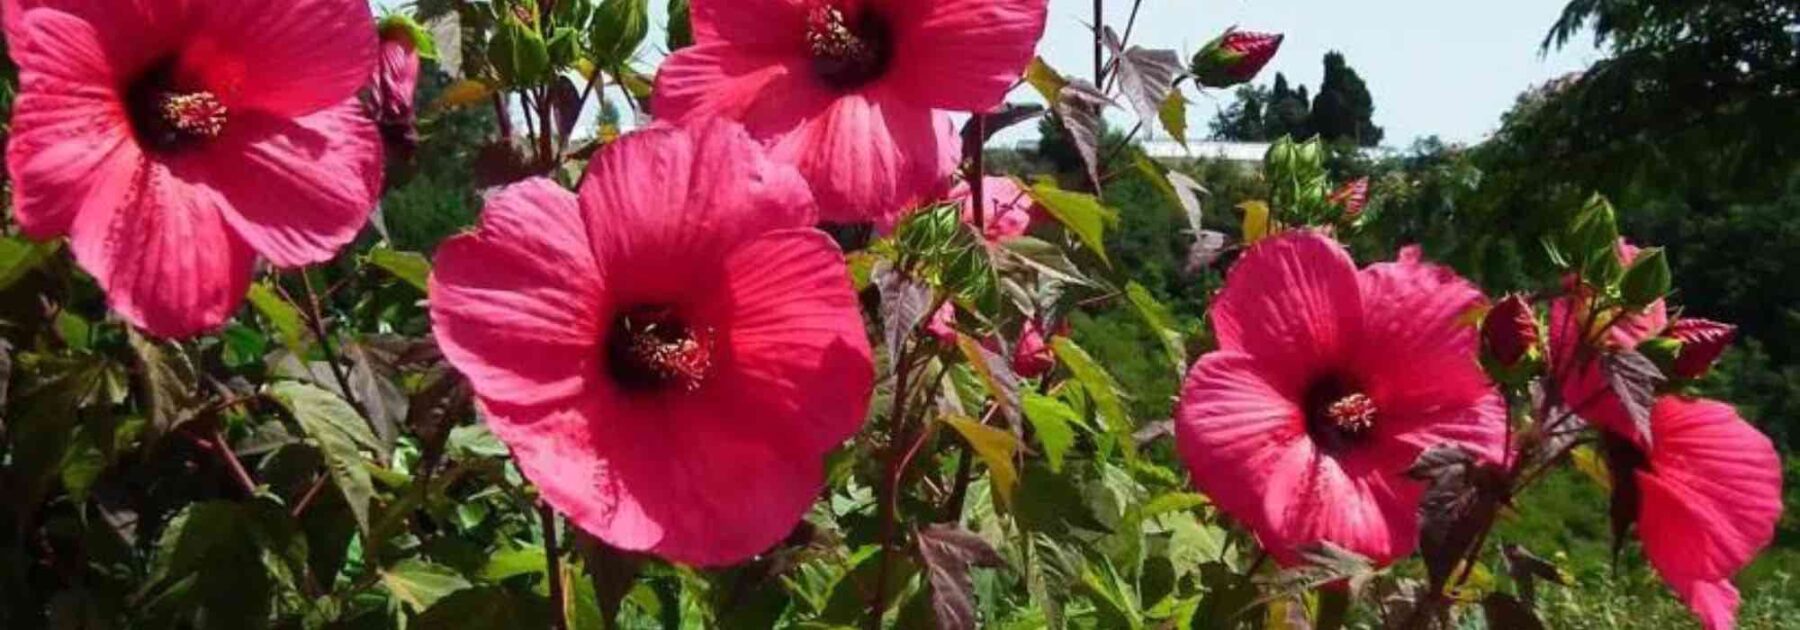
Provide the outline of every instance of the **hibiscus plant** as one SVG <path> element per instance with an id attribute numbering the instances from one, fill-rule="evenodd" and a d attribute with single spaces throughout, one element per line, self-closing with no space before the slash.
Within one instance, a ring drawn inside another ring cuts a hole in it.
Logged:
<path id="1" fill-rule="evenodd" d="M 1266 199 L 1215 199 L 1193 179 L 1128 150 L 1144 128 L 1186 140 L 1188 94 L 1249 82 L 1278 51 L 1283 36 L 1230 29 L 1190 55 L 1132 44 L 1141 2 L 1121 26 L 1101 1 L 1087 24 L 1052 25 L 1047 0 L 670 0 L 666 33 L 652 38 L 648 0 L 422 0 L 378 17 L 365 0 L 5 0 L 8 207 L 0 238 L 0 627 L 568 628 L 675 627 L 1339 628 L 1540 627 L 1534 594 L 1568 579 L 1547 549 L 1525 549 L 1495 530 L 1548 471 L 1574 467 L 1610 492 L 1615 550 L 1637 549 L 1705 628 L 1732 628 L 1739 598 L 1731 577 L 1769 543 L 1782 508 L 1777 453 L 1729 404 L 1691 395 L 1734 331 L 1673 308 L 1667 256 L 1626 242 L 1604 198 L 1571 210 L 1544 250 L 1560 269 L 1536 293 L 1493 296 L 1408 243 L 1374 243 L 1381 186 L 1330 178 L 1319 142 L 1278 141 L 1261 164 Z M 1100 190 L 1124 175 L 1149 180 L 1192 235 L 1189 270 L 1223 278 L 1202 320 L 1183 320 L 1126 275 L 1106 249 L 1119 217 Z M 421 253 L 396 249 L 377 203 L 431 153 L 454 115 L 486 114 L 492 134 L 460 150 L 483 207 L 477 224 Z M 1130 308 L 1157 337 L 1144 351 L 1184 383 L 1173 401 L 1129 389 L 1071 333 L 1071 319 L 1102 308 Z M 991 169 L 986 148 L 1005 129 L 1040 120 L 1080 161 L 1066 174 Z M 1058 71 L 1036 54 L 1047 27 L 1090 29 L 1092 71 Z M 595 121 L 591 111 L 623 106 L 635 122 Z M 418 84 L 432 72 L 451 79 L 424 102 Z"/>

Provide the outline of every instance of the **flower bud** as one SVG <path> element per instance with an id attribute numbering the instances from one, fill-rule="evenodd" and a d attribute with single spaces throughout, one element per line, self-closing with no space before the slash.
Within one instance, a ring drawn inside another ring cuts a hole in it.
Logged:
<path id="1" fill-rule="evenodd" d="M 1191 70 L 1200 84 L 1214 88 L 1230 87 L 1250 81 L 1264 68 L 1277 52 L 1283 40 L 1284 35 L 1238 31 L 1234 28 L 1227 31 L 1200 50 L 1193 59 Z"/>
<path id="2" fill-rule="evenodd" d="M 1734 339 L 1736 326 L 1702 319 L 1683 319 L 1674 323 L 1663 336 L 1679 341 L 1681 346 L 1673 371 L 1679 378 L 1696 379 L 1705 375 Z"/>
<path id="3" fill-rule="evenodd" d="M 419 47 L 414 30 L 403 21 L 391 20 L 381 26 L 379 54 L 369 96 L 372 115 L 386 144 L 392 149 L 403 154 L 408 154 L 417 147 L 416 112 L 415 108 L 416 90 L 420 74 Z"/>
<path id="4" fill-rule="evenodd" d="M 1491 357 L 1502 367 L 1514 367 L 1539 343 L 1539 333 L 1535 314 L 1530 304 L 1523 296 L 1515 294 L 1509 296 L 1494 306 L 1485 317 L 1482 328 L 1484 340 Z"/>
<path id="5" fill-rule="evenodd" d="M 955 328 L 956 316 L 954 303 L 946 302 L 935 312 L 928 319 L 925 326 L 925 332 L 933 338 L 946 346 L 954 347 L 958 338 L 958 334 Z"/>
<path id="6" fill-rule="evenodd" d="M 1370 181 L 1366 176 L 1346 183 L 1331 194 L 1327 200 L 1343 209 L 1345 218 L 1352 219 L 1360 216 L 1368 200 L 1369 187 Z"/>
<path id="7" fill-rule="evenodd" d="M 1672 283 L 1670 266 L 1665 253 L 1661 248 L 1642 249 L 1634 256 L 1620 283 L 1620 294 L 1627 306 L 1634 308 L 1644 308 L 1661 299 L 1669 292 Z"/>

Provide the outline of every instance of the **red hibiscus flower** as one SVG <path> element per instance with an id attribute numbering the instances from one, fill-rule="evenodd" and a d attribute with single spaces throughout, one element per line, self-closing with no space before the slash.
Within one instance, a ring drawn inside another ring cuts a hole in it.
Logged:
<path id="1" fill-rule="evenodd" d="M 1707 630 L 1733 629 L 1740 596 L 1730 579 L 1770 543 L 1782 510 L 1781 461 L 1769 439 L 1741 419 L 1730 404 L 1663 395 L 1650 413 L 1653 441 L 1649 447 L 1614 439 L 1610 448 L 1630 450 L 1622 455 L 1633 463 L 1632 491 L 1637 497 L 1637 529 L 1646 557 L 1674 592 L 1697 615 Z"/>
<path id="2" fill-rule="evenodd" d="M 741 128 L 723 123 L 690 132 L 660 126 L 619 139 L 592 161 L 578 197 L 541 178 L 509 187 L 491 199 L 478 230 L 442 245 L 430 286 L 433 327 L 447 358 L 470 378 L 493 431 L 511 446 L 521 470 L 569 520 L 614 546 L 698 565 L 730 564 L 767 549 L 788 534 L 823 487 L 822 455 L 852 435 L 862 423 L 874 381 L 871 354 L 842 254 L 826 234 L 813 229 L 817 211 L 803 180 L 790 167 L 770 161 Z"/>
<path id="3" fill-rule="evenodd" d="M 1235 265 L 1209 313 L 1221 349 L 1201 358 L 1188 375 L 1176 414 L 1178 445 L 1197 487 L 1253 531 L 1265 549 L 1284 565 L 1300 562 L 1298 550 L 1311 543 L 1327 541 L 1383 564 L 1412 553 L 1418 538 L 1417 505 L 1424 486 L 1403 474 L 1425 449 L 1454 442 L 1483 457 L 1498 462 L 1504 443 L 1506 407 L 1477 363 L 1478 333 L 1465 316 L 1485 300 L 1475 287 L 1446 268 L 1420 262 L 1412 248 L 1398 262 L 1377 264 L 1359 271 L 1341 246 L 1315 231 L 1293 231 L 1258 243 Z"/>
<path id="4" fill-rule="evenodd" d="M 771 144 L 778 159 L 795 164 L 812 185 L 826 221 L 891 223 L 917 201 L 940 198 L 961 151 L 946 110 L 984 113 L 997 107 L 1031 60 L 1046 23 L 1047 0 L 693 0 L 691 12 L 695 44 L 672 55 L 659 70 L 653 105 L 655 115 L 685 122 L 725 117 L 742 121 L 756 137 Z"/>
<path id="5" fill-rule="evenodd" d="M 7 6 L 6 31 L 21 83 L 7 155 L 16 218 L 25 234 L 40 240 L 68 235 L 76 260 L 104 287 L 111 307 L 136 326 L 161 336 L 187 336 L 215 328 L 234 312 L 245 295 L 257 254 L 285 268 L 328 260 L 363 227 L 381 189 L 380 139 L 356 98 L 375 66 L 376 45 L 369 5 L 362 0 L 297 0 L 263 3 L 234 0 L 11 0 Z"/>

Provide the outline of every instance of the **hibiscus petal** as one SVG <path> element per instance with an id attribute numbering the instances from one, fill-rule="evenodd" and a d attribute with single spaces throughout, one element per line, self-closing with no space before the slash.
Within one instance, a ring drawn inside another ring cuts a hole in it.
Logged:
<path id="1" fill-rule="evenodd" d="M 255 113 L 235 117 L 218 143 L 183 159 L 191 159 L 207 172 L 208 182 L 220 190 L 229 201 L 226 217 L 239 234 L 278 267 L 297 267 L 329 260 L 358 234 L 373 211 L 381 189 L 383 173 L 380 139 L 374 125 L 364 114 L 359 100 L 351 99 L 317 113 L 291 120 Z"/>
<path id="2" fill-rule="evenodd" d="M 1353 349 L 1350 345 L 1360 329 L 1363 310 L 1356 267 L 1343 247 L 1320 234 L 1309 231 L 1294 231 L 1257 243 L 1233 268 L 1209 313 L 1221 348 L 1253 355 L 1274 371 L 1282 391 L 1293 396 L 1316 371 L 1339 365 Z"/>
<path id="3" fill-rule="evenodd" d="M 715 280 L 726 255 L 742 243 L 768 231 L 812 225 L 816 211 L 804 182 L 792 168 L 766 158 L 762 148 L 737 125 L 718 121 L 690 130 L 661 126 L 631 134 L 607 146 L 590 164 L 579 193 L 589 233 L 602 269 L 629 269 L 634 271 L 610 286 L 628 303 L 676 302 L 695 293 L 694 283 Z"/>
<path id="4" fill-rule="evenodd" d="M 900 94 L 924 106 L 958 111 L 987 112 L 996 108 L 1030 63 L 1045 29 L 1048 6 L 1046 0 L 884 0 L 882 10 L 891 23 L 896 53 L 886 81 Z"/>
<path id="5" fill-rule="evenodd" d="M 141 160 L 135 169 L 112 168 L 102 173 L 72 226 L 70 239 L 76 259 L 102 286 L 112 309 L 138 327 L 161 337 L 188 337 L 217 328 L 235 311 L 246 294 L 254 262 L 254 252 L 228 228 L 220 213 L 223 201 L 208 187 L 191 183 L 190 174 L 175 172 L 158 162 Z"/>
<path id="6" fill-rule="evenodd" d="M 1770 542 L 1781 511 L 1781 462 L 1770 440 L 1740 418 L 1731 406 L 1718 402 L 1666 396 L 1659 399 L 1652 413 L 1653 447 L 1648 454 L 1648 466 L 1636 474 L 1641 495 L 1638 528 L 1647 558 L 1682 599 L 1704 619 L 1708 628 L 1731 628 L 1738 596 L 1728 580 Z"/>
<path id="7" fill-rule="evenodd" d="M 734 251 L 726 262 L 725 299 L 708 319 L 726 323 L 726 342 L 716 385 L 707 390 L 728 430 L 737 426 L 790 445 L 797 457 L 817 457 L 852 436 L 864 422 L 874 377 L 873 362 L 857 299 L 838 248 L 827 235 L 809 228 L 770 233 Z"/>
<path id="8" fill-rule="evenodd" d="M 600 376 L 600 347 L 603 305 L 600 278 L 575 196 L 547 180 L 534 179 L 505 188 L 490 199 L 477 232 L 453 238 L 440 247 L 430 282 L 431 312 L 434 333 L 447 358 L 470 379 L 477 393 L 486 400 L 522 404 L 556 405 L 589 389 Z"/>
<path id="9" fill-rule="evenodd" d="M 806 13 L 809 0 L 692 0 L 690 7 L 691 24 L 696 43 L 703 45 L 718 42 L 726 42 L 739 46 L 758 46 L 782 49 L 794 55 L 803 55 L 806 50 Z"/>
<path id="10" fill-rule="evenodd" d="M 1420 450 L 1446 442 L 1458 442 L 1493 461 L 1500 461 L 1504 448 L 1506 415 L 1504 404 L 1478 363 L 1478 333 L 1469 314 L 1486 300 L 1479 290 L 1448 268 L 1415 260 L 1377 264 L 1359 272 L 1363 305 L 1362 334 L 1358 341 L 1353 369 L 1381 413 L 1374 443 L 1407 447 L 1384 456 L 1406 460 L 1397 463 L 1403 469 Z"/>
<path id="11" fill-rule="evenodd" d="M 276 115 L 301 116 L 340 104 L 364 86 L 374 70 L 379 45 L 370 4 L 363 0 L 287 0 L 280 2 L 246 2 L 242 0 L 194 0 L 192 29 L 176 64 L 180 76 L 203 84 L 233 110 L 258 110 Z"/>
<path id="12" fill-rule="evenodd" d="M 143 158 L 131 136 L 132 132 L 114 93 L 104 54 L 90 24 L 56 11 L 40 10 L 31 12 L 32 31 L 46 35 L 41 44 L 29 47 L 14 46 L 21 69 L 22 90 L 14 107 L 7 157 L 13 186 L 14 215 L 24 233 L 40 240 L 66 234 L 84 206 L 96 204 L 115 208 Z"/>
<path id="13" fill-rule="evenodd" d="M 108 78 L 124 78 L 142 70 L 159 55 L 165 54 L 177 37 L 181 36 L 186 18 L 185 8 L 176 3 L 141 0 L 8 0 L 4 7 L 8 45 L 21 70 L 28 70 L 32 63 L 23 59 L 32 52 L 26 43 L 36 44 L 46 54 L 58 55 L 57 50 L 81 41 L 97 41 L 106 61 L 104 71 L 84 77 L 68 76 L 96 81 Z M 81 23 L 84 30 L 70 30 L 71 23 Z M 37 22 L 53 15 L 56 22 Z"/>
<path id="14" fill-rule="evenodd" d="M 774 151 L 778 159 L 793 163 L 813 186 L 824 221 L 850 223 L 872 221 L 891 227 L 903 211 L 924 200 L 939 198 L 946 193 L 955 162 L 946 157 L 958 153 L 959 140 L 951 130 L 947 115 L 893 98 L 886 90 L 841 95 L 827 110 L 776 140 Z"/>
<path id="15" fill-rule="evenodd" d="M 686 124 L 700 123 L 716 118 L 726 118 L 742 122 L 756 137 L 765 138 L 785 132 L 825 110 L 836 96 L 820 86 L 810 73 L 810 62 L 803 56 L 765 53 L 725 43 L 704 43 L 675 52 L 659 66 L 651 109 L 658 117 Z"/>

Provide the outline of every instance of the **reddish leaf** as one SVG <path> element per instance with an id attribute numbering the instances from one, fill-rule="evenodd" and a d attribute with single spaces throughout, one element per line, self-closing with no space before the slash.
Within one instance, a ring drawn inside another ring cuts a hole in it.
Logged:
<path id="1" fill-rule="evenodd" d="M 1667 380 L 1654 362 L 1635 350 L 1622 350 L 1604 354 L 1601 358 L 1601 371 L 1611 391 L 1623 405 L 1644 444 L 1648 445 L 1652 440 L 1650 419 L 1657 388 Z"/>
<path id="2" fill-rule="evenodd" d="M 984 540 L 977 535 L 953 524 L 936 524 L 914 532 L 917 548 L 931 587 L 931 600 L 940 630 L 971 630 L 978 627 L 974 604 L 972 579 L 969 572 L 972 567 L 997 567 L 1004 564 L 1004 559 Z"/>
<path id="3" fill-rule="evenodd" d="M 1103 111 L 1112 101 L 1092 83 L 1076 78 L 1061 89 L 1053 109 L 1067 131 L 1071 142 L 1085 163 L 1090 179 L 1097 188 L 1100 180 L 1099 147 L 1103 125 Z"/>
<path id="4" fill-rule="evenodd" d="M 1425 451 L 1406 472 L 1406 476 L 1426 483 L 1427 487 L 1419 505 L 1420 527 L 1420 550 L 1430 576 L 1433 592 L 1437 591 L 1447 582 L 1451 572 L 1474 545 L 1483 526 L 1493 518 L 1505 495 L 1504 474 L 1496 467 L 1486 464 L 1463 447 L 1453 444 L 1441 444 Z"/>

